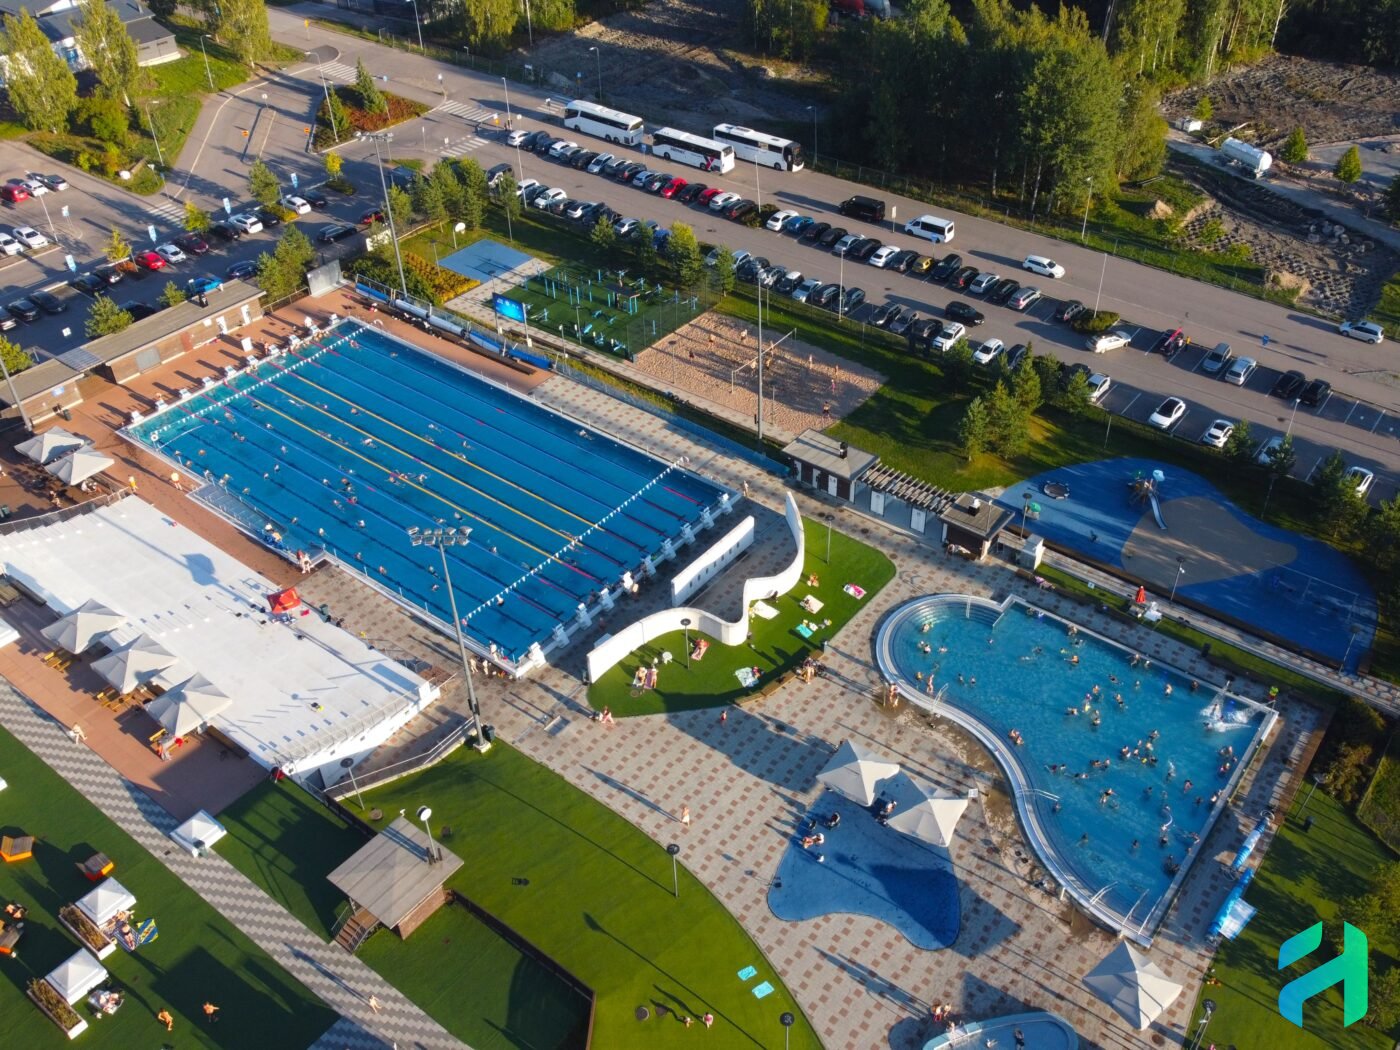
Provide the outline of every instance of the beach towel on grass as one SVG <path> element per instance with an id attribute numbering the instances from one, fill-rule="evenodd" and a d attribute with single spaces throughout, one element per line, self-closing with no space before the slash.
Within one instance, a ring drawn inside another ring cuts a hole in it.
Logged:
<path id="1" fill-rule="evenodd" d="M 752 605 L 752 613 L 766 620 L 770 620 L 778 616 L 778 609 L 764 601 L 759 600 Z"/>
<path id="2" fill-rule="evenodd" d="M 748 667 L 745 667 L 735 670 L 734 674 L 744 688 L 752 688 L 758 683 L 758 679 L 753 673 L 752 669 Z"/>
<path id="3" fill-rule="evenodd" d="M 811 639 L 814 632 L 809 626 L 804 623 L 796 625 L 794 629 L 799 635 L 805 639 Z"/>
<path id="4" fill-rule="evenodd" d="M 866 594 L 865 589 L 856 584 L 848 583 L 843 588 L 844 592 L 858 600 L 863 598 Z"/>

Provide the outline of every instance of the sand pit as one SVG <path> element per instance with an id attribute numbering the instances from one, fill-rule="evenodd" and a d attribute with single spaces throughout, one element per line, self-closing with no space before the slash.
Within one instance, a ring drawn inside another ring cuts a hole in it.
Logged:
<path id="1" fill-rule="evenodd" d="M 757 340 L 756 327 L 709 312 L 677 330 L 637 356 L 635 366 L 660 381 L 664 388 L 685 393 L 691 399 L 708 401 L 745 414 L 751 421 L 756 413 L 756 370 Z M 787 340 L 775 348 L 772 343 L 784 333 L 765 328 L 764 425 L 795 435 L 808 428 L 823 429 L 856 409 L 884 383 L 885 377 L 805 343 Z"/>

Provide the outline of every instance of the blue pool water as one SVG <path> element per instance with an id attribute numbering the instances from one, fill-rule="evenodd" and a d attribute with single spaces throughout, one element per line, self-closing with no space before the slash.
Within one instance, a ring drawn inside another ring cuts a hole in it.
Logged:
<path id="1" fill-rule="evenodd" d="M 1227 697 L 1220 700 L 1204 683 L 1194 693 L 1187 678 L 1153 664 L 1132 666 L 1133 653 L 1081 633 L 1071 635 L 1066 624 L 1026 605 L 1011 603 L 1004 614 L 989 606 L 969 605 L 960 595 L 915 600 L 895 611 L 882 631 L 881 662 L 908 687 L 927 695 L 930 673 L 946 704 L 972 715 L 1015 756 L 1036 794 L 1028 801 L 1048 837 L 1048 847 L 1086 890 L 1119 916 L 1132 914 L 1135 926 L 1163 902 L 1174 880 L 1168 861 L 1186 868 L 1196 855 L 1195 835 L 1203 839 L 1264 722 L 1263 710 Z M 1021 746 L 1009 741 L 1012 729 L 1022 734 Z"/>
<path id="2" fill-rule="evenodd" d="M 410 546 L 405 530 L 411 526 L 471 527 L 471 544 L 447 550 L 459 613 L 470 636 L 514 661 L 611 586 L 691 525 L 699 526 L 703 508 L 716 508 L 721 489 L 676 466 L 670 466 L 373 329 L 345 322 L 313 342 L 211 388 L 132 428 L 135 437 L 186 466 L 191 475 L 217 481 L 274 525 L 289 550 L 320 548 L 447 622 L 452 618 L 436 549 Z"/>

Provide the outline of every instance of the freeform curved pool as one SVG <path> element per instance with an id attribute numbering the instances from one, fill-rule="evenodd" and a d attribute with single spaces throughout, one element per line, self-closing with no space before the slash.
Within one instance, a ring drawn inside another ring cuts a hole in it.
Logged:
<path id="1" fill-rule="evenodd" d="M 879 629 L 876 657 L 884 674 L 910 700 L 967 728 L 989 749 L 1005 770 L 1030 844 L 1053 876 L 1098 920 L 1147 944 L 1207 834 L 1276 714 L 1267 708 L 1185 676 L 1016 598 L 1001 604 L 968 595 L 944 594 L 915 599 L 891 611 Z"/>

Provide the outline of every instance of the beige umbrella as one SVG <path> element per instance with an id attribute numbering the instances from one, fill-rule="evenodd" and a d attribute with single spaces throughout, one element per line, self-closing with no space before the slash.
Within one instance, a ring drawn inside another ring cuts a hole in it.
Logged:
<path id="1" fill-rule="evenodd" d="M 183 736 L 202 728 L 216 715 L 231 706 L 232 700 L 201 674 L 197 674 L 175 689 L 147 703 L 144 709 L 172 735 Z"/>
<path id="2" fill-rule="evenodd" d="M 115 460 L 90 448 L 81 448 L 47 464 L 45 468 L 48 472 L 67 484 L 76 485 L 100 473 L 113 465 Z"/>
<path id="3" fill-rule="evenodd" d="M 817 776 L 817 780 L 848 798 L 867 806 L 873 803 L 877 783 L 900 772 L 899 764 L 884 760 L 849 741 L 844 741 L 826 766 Z"/>
<path id="4" fill-rule="evenodd" d="M 158 673 L 167 669 L 175 663 L 177 658 L 147 635 L 142 634 L 126 647 L 94 661 L 93 668 L 123 694 L 129 693 Z"/>
<path id="5" fill-rule="evenodd" d="M 896 812 L 886 820 L 889 827 L 936 846 L 949 847 L 957 824 L 969 804 L 967 798 L 940 792 L 901 773 L 886 785 L 886 793 L 897 802 Z"/>
<path id="6" fill-rule="evenodd" d="M 44 628 L 41 633 L 46 639 L 58 647 L 70 653 L 79 654 L 86 651 L 99 636 L 126 623 L 126 617 L 94 600 L 90 600 L 77 609 Z"/>
<path id="7" fill-rule="evenodd" d="M 40 464 L 45 464 L 67 453 L 89 445 L 87 439 L 73 434 L 60 427 L 56 427 L 16 444 L 15 448 L 19 453 Z"/>
<path id="8" fill-rule="evenodd" d="M 1090 989 L 1140 1030 L 1146 1029 L 1180 994 L 1182 986 L 1169 978 L 1149 959 L 1126 941 L 1120 941 L 1114 949 L 1083 981 Z"/>

